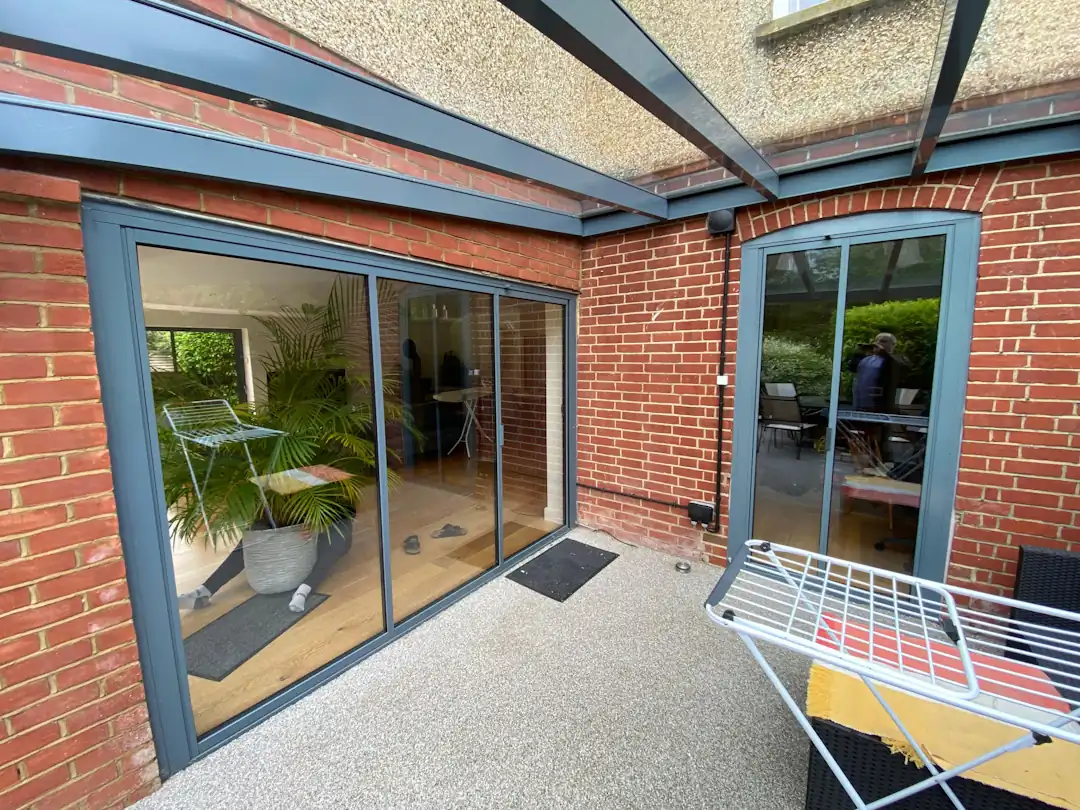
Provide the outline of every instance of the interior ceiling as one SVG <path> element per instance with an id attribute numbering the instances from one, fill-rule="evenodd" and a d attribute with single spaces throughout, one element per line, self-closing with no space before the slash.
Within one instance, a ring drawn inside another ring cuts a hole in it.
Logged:
<path id="1" fill-rule="evenodd" d="M 231 314 L 274 315 L 284 306 L 299 307 L 306 303 L 321 304 L 326 302 L 337 274 L 329 271 L 207 254 L 139 246 L 138 253 L 140 278 L 144 308 L 151 309 Z"/>

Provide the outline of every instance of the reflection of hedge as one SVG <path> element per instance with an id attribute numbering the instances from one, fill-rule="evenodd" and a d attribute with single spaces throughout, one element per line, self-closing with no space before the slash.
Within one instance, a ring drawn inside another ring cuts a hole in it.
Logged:
<path id="1" fill-rule="evenodd" d="M 886 332 L 893 334 L 898 340 L 896 353 L 908 363 L 899 386 L 929 390 L 932 385 L 939 315 L 940 298 L 931 298 L 871 304 L 849 308 L 845 315 L 843 356 L 845 360 L 858 351 L 858 344 L 872 342 L 877 333 Z"/>
<path id="2" fill-rule="evenodd" d="M 848 359 L 858 351 L 859 344 L 872 342 L 877 334 L 888 331 L 897 337 L 896 353 L 907 362 L 898 387 L 917 388 L 927 392 L 931 388 L 935 358 L 940 298 L 894 301 L 852 307 L 846 311 L 844 322 L 843 370 Z M 804 324 L 792 321 L 792 332 L 783 331 L 784 317 L 778 314 L 769 328 L 770 333 L 763 337 L 761 383 L 794 383 L 799 394 L 827 396 L 830 392 L 832 356 L 818 346 L 832 348 L 833 324 L 821 324 L 816 335 L 810 335 Z M 850 390 L 850 373 L 842 373 L 842 390 L 846 396 Z"/>
<path id="3" fill-rule="evenodd" d="M 158 371 L 153 374 L 155 394 L 168 391 L 172 397 L 190 399 L 223 398 L 236 401 L 238 393 L 238 386 L 234 335 L 229 332 L 177 331 L 172 333 L 175 343 L 176 367 L 174 372 Z M 170 340 L 167 332 L 150 330 L 147 334 L 148 345 L 151 351 L 166 353 L 171 351 Z"/>
<path id="4" fill-rule="evenodd" d="M 199 332 L 176 331 L 175 338 L 177 366 L 184 372 L 203 379 L 224 382 L 223 378 L 235 377 L 236 369 L 234 338 L 230 332 Z"/>
<path id="5" fill-rule="evenodd" d="M 827 396 L 830 390 L 831 378 L 831 358 L 819 352 L 812 346 L 806 343 L 784 337 L 770 335 L 763 338 L 762 353 L 761 383 L 793 383 L 799 395 L 812 395 Z"/>

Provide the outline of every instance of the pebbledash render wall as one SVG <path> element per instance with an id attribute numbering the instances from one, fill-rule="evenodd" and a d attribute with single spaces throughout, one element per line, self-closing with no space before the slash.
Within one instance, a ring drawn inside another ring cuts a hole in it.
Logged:
<path id="1" fill-rule="evenodd" d="M 713 500 L 717 449 L 717 375 L 723 278 L 723 237 L 710 238 L 703 217 L 602 237 L 587 242 L 583 251 L 578 352 L 579 388 L 579 514 L 581 522 L 607 530 L 618 537 L 721 563 L 725 560 L 731 437 L 735 385 L 740 384 L 735 363 L 742 242 L 794 224 L 869 211 L 919 208 L 977 212 L 983 216 L 976 303 L 949 582 L 1010 595 L 1019 545 L 1034 544 L 1080 551 L 1080 185 L 1080 158 L 985 166 L 825 196 L 755 206 L 739 210 L 731 258 L 726 403 L 722 443 L 720 532 L 712 534 L 691 529 L 684 509 L 640 499 L 684 504 L 690 499 Z"/>

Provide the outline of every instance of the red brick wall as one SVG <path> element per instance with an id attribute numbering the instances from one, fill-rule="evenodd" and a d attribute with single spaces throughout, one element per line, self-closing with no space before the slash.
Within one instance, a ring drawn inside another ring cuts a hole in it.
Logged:
<path id="1" fill-rule="evenodd" d="M 78 222 L 80 193 L 90 191 L 308 235 L 496 275 L 573 290 L 578 286 L 580 246 L 576 239 L 255 188 L 38 161 L 7 159 L 0 166 L 34 174 L 4 174 L 13 184 L 0 205 L 0 415 L 4 440 L 0 464 L 0 613 L 0 688 L 6 689 L 0 753 L 0 806 L 56 806 L 85 797 L 93 807 L 136 796 L 155 785 L 156 773 L 130 620 L 92 348 Z M 285 146 L 368 163 L 506 196 L 561 206 L 563 202 L 536 188 L 245 106 L 104 71 L 0 48 L 0 90 L 216 128 Z"/>
<path id="2" fill-rule="evenodd" d="M 534 184 L 466 166 L 370 138 L 360 137 L 268 110 L 206 94 L 30 52 L 0 47 L 0 92 L 124 113 L 191 127 L 214 130 L 286 148 L 362 164 L 498 196 L 571 212 L 580 211 L 579 200 Z M 187 0 L 190 5 L 316 57 L 361 74 L 371 75 L 272 21 L 227 0 Z"/>
<path id="3" fill-rule="evenodd" d="M 950 579 L 1009 594 L 1016 569 L 1016 546 L 1026 543 L 1080 551 L 1080 254 L 1080 160 L 1073 159 L 1004 168 L 996 178 L 983 209 L 983 235 L 957 506 L 959 514 L 949 572 Z"/>
<path id="4" fill-rule="evenodd" d="M 503 297 L 500 304 L 501 330 L 501 389 L 504 432 L 503 461 L 504 475 L 543 481 L 539 486 L 546 486 L 547 466 L 547 351 L 546 307 L 545 303 Z"/>
<path id="5" fill-rule="evenodd" d="M 1055 160 L 934 175 L 917 182 L 846 192 L 818 199 L 760 205 L 740 211 L 733 249 L 727 371 L 733 383 L 741 241 L 801 222 L 874 210 L 932 207 L 983 213 L 974 332 L 956 510 L 958 519 L 948 574 L 952 582 L 1008 594 L 1015 572 L 1017 545 L 1033 543 L 1080 550 L 1080 383 L 1077 360 L 1080 339 L 1080 160 Z M 722 275 L 722 240 L 707 238 L 701 218 L 587 241 L 583 254 L 579 372 L 579 482 L 661 500 L 711 499 L 714 483 L 717 402 L 715 382 Z M 579 488 L 580 520 L 623 536 L 722 563 L 725 548 L 733 384 L 727 388 L 720 534 L 692 531 L 683 510 Z"/>
<path id="6" fill-rule="evenodd" d="M 261 190 L 33 161 L 6 161 L 37 173 L 0 169 L 0 433 L 4 437 L 0 459 L 0 685 L 6 699 L 0 704 L 6 724 L 0 732 L 0 807 L 59 806 L 84 797 L 94 807 L 133 799 L 154 787 L 157 774 L 138 665 L 120 548 L 88 310 L 78 204 L 81 192 L 90 191 L 159 203 L 397 253 L 566 288 L 577 286 L 579 246 L 575 240 L 379 208 L 355 206 Z"/>
<path id="7" fill-rule="evenodd" d="M 716 369 L 718 360 L 724 240 L 708 236 L 702 218 L 602 237 L 587 244 L 583 253 L 578 352 L 579 483 L 676 503 L 712 497 L 716 459 Z M 612 495 L 583 487 L 579 489 L 579 516 L 582 522 L 602 528 L 623 539 L 662 547 L 691 557 L 703 554 L 701 532 L 691 528 L 683 509 Z M 737 303 L 738 247 L 732 254 L 733 304 Z M 732 318 L 729 339 L 733 347 L 735 322 Z"/>
<path id="8" fill-rule="evenodd" d="M 0 807 L 60 807 L 84 798 L 92 808 L 138 799 L 157 784 L 157 767 L 149 727 L 119 539 L 90 323 L 79 217 L 80 188 L 76 182 L 0 170 L 0 532 Z"/>
<path id="9" fill-rule="evenodd" d="M 193 179 L 148 175 L 42 161 L 0 158 L 0 166 L 78 179 L 84 191 L 165 205 L 184 210 L 326 239 L 504 277 L 566 289 L 578 288 L 580 247 L 577 238 L 535 233 L 508 227 L 368 205 L 352 205 L 333 200 L 272 190 Z"/>

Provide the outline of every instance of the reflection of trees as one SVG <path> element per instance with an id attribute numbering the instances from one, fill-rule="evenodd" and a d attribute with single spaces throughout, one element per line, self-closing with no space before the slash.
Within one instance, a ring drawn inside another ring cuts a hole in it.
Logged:
<path id="1" fill-rule="evenodd" d="M 798 395 L 828 396 L 830 392 L 832 361 L 831 355 L 819 351 L 808 343 L 784 336 L 768 335 L 763 338 L 762 349 L 761 383 L 790 383 L 795 385 Z"/>
<path id="2" fill-rule="evenodd" d="M 860 343 L 870 343 L 879 332 L 893 333 L 898 341 L 897 352 L 905 361 L 899 386 L 928 391 L 932 385 L 945 246 L 943 235 L 852 245 L 849 251 L 846 286 L 842 357 L 844 361 L 857 351 Z M 841 259 L 840 247 L 768 255 L 766 260 L 765 299 L 763 319 L 762 382 L 793 382 L 803 394 L 828 394 L 830 386 Z M 850 391 L 850 374 L 842 377 L 842 393 Z"/>
<path id="3" fill-rule="evenodd" d="M 766 306 L 762 353 L 761 382 L 788 382 L 796 384 L 799 394 L 827 395 L 830 389 L 836 314 L 823 302 L 814 302 L 818 306 L 787 304 Z M 844 361 L 858 351 L 860 344 L 872 342 L 877 334 L 888 331 L 898 339 L 896 354 L 904 360 L 899 387 L 916 388 L 926 392 L 932 387 L 938 328 L 940 297 L 903 301 L 890 301 L 849 307 L 845 313 L 842 357 Z M 842 374 L 841 395 L 846 396 L 850 391 L 850 374 Z"/>

